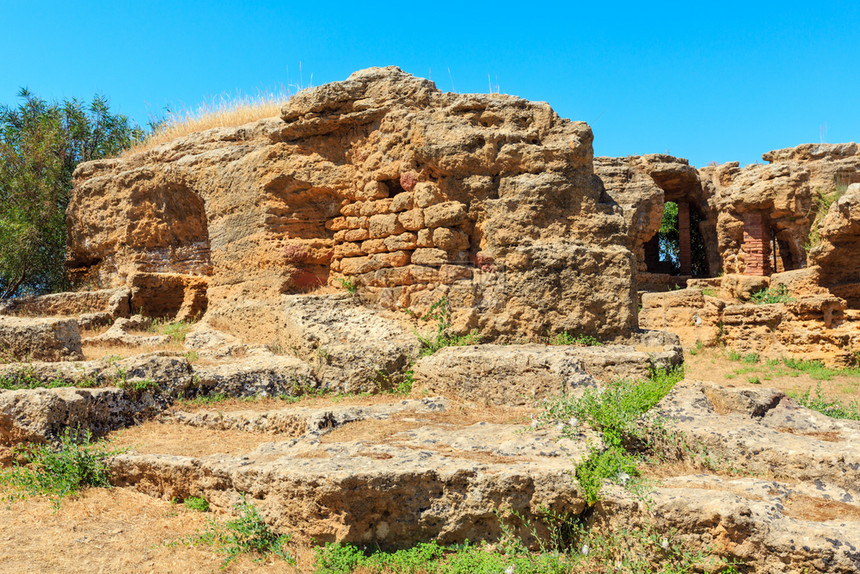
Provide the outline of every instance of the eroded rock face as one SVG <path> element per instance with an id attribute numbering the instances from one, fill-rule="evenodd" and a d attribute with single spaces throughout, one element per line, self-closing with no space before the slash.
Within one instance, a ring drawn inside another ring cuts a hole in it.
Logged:
<path id="1" fill-rule="evenodd" d="M 822 268 L 821 283 L 833 294 L 846 300 L 851 308 L 860 309 L 860 183 L 848 187 L 846 191 L 831 207 L 821 222 L 819 233 L 820 242 L 809 254 L 810 262 Z"/>
<path id="2" fill-rule="evenodd" d="M 42 442 L 55 441 L 68 429 L 78 429 L 82 432 L 89 431 L 95 436 L 101 436 L 112 430 L 123 428 L 160 410 L 154 405 L 137 402 L 122 389 L 114 388 L 90 389 L 61 388 L 57 389 L 37 389 L 0 392 L 0 447 L 14 446 L 22 442 Z"/>
<path id="3" fill-rule="evenodd" d="M 639 319 L 642 326 L 649 329 L 668 330 L 679 335 L 684 345 L 690 348 L 700 342 L 707 346 L 722 344 L 741 353 L 755 353 L 763 357 L 778 359 L 787 356 L 798 356 L 840 366 L 851 365 L 855 359 L 854 352 L 860 348 L 860 327 L 855 312 L 847 309 L 846 301 L 832 295 L 819 284 L 819 268 L 813 267 L 774 275 L 769 278 L 732 275 L 704 280 L 692 280 L 690 288 L 665 292 L 643 293 Z M 749 301 L 752 294 L 765 288 L 784 289 L 785 302 L 758 304 Z"/>
<path id="4" fill-rule="evenodd" d="M 76 173 L 76 190 L 69 209 L 69 264 L 76 278 L 106 285 L 125 285 L 136 273 L 208 277 L 208 304 L 214 309 L 229 307 L 250 298 L 267 301 L 317 285 L 347 280 L 358 287 L 366 302 L 421 312 L 445 296 L 458 322 L 491 338 L 539 335 L 562 330 L 608 337 L 627 334 L 636 324 L 631 278 L 633 262 L 620 209 L 604 196 L 592 168 L 591 131 L 586 124 L 559 118 L 548 105 L 500 95 L 463 95 L 439 92 L 432 82 L 410 76 L 395 68 L 373 68 L 355 73 L 349 79 L 303 91 L 290 100 L 280 116 L 240 127 L 202 131 L 130 157 L 81 164 Z M 193 300 L 187 289 L 180 299 Z"/>
<path id="5" fill-rule="evenodd" d="M 419 392 L 440 393 L 479 403 L 499 405 L 532 405 L 539 401 L 563 393 L 575 393 L 587 387 L 595 387 L 599 381 L 622 379 L 633 381 L 647 379 L 654 370 L 665 370 L 682 361 L 682 355 L 672 350 L 651 348 L 651 352 L 638 351 L 634 346 L 614 345 L 589 347 L 575 346 L 517 345 L 486 345 L 448 347 L 418 361 L 414 366 L 414 389 Z"/>
<path id="6" fill-rule="evenodd" d="M 841 187 L 860 180 L 860 150 L 855 143 L 841 144 L 805 144 L 792 148 L 771 151 L 762 155 L 768 165 L 752 164 L 741 169 L 736 162 L 713 167 L 702 168 L 700 172 L 705 188 L 716 196 L 719 211 L 718 226 L 718 242 L 724 270 L 728 273 L 743 273 L 749 265 L 750 254 L 744 246 L 744 217 L 749 214 L 763 214 L 767 237 L 776 241 L 777 247 L 775 272 L 794 269 L 807 265 L 806 250 L 817 207 L 816 202 L 819 194 L 829 194 Z M 827 273 L 831 272 L 826 263 L 822 268 Z"/>

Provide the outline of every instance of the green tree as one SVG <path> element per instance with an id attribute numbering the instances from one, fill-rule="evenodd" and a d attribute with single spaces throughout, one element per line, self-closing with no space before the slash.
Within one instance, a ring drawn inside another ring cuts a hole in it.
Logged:
<path id="1" fill-rule="evenodd" d="M 64 263 L 66 240 L 65 211 L 72 193 L 72 174 L 78 163 L 115 155 L 142 138 L 145 133 L 125 116 L 111 114 L 105 97 L 98 95 L 88 104 L 76 99 L 53 102 L 44 101 L 23 88 L 18 95 L 24 101 L 16 108 L 0 105 L 0 298 L 62 290 L 69 288 Z"/>

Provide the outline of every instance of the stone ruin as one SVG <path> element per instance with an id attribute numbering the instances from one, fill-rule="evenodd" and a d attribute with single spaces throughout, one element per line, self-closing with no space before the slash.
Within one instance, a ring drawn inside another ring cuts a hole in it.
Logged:
<path id="1" fill-rule="evenodd" d="M 349 79 L 300 92 L 284 108 L 280 118 L 193 134 L 140 154 L 80 165 L 69 213 L 69 268 L 75 284 L 100 288 L 130 287 L 132 310 L 148 316 L 200 317 L 245 339 L 271 343 L 282 341 L 280 296 L 345 285 L 357 289 L 364 304 L 422 315 L 443 297 L 451 309 L 454 333 L 479 332 L 484 341 L 529 341 L 565 330 L 615 341 L 627 340 L 640 328 L 678 330 L 685 344 L 725 342 L 746 350 L 779 354 L 804 353 L 838 363 L 850 361 L 860 344 L 855 324 L 860 304 L 860 244 L 857 239 L 857 190 L 853 187 L 829 213 L 817 218 L 818 196 L 860 181 L 860 153 L 856 144 L 808 145 L 765 153 L 767 164 L 740 168 L 737 162 L 695 169 L 684 160 L 665 155 L 593 159 L 589 126 L 560 118 L 546 105 L 508 96 L 441 93 L 433 83 L 388 67 L 354 73 Z M 679 267 L 673 275 L 660 260 L 658 231 L 666 201 L 678 205 Z M 786 285 L 796 303 L 778 312 L 733 308 L 769 285 Z M 646 296 L 688 281 L 690 288 L 720 295 L 707 299 L 692 293 Z M 813 324 L 823 337 L 808 335 Z"/>
<path id="2" fill-rule="evenodd" d="M 141 300 L 134 306 L 151 315 L 202 312 L 246 337 L 278 337 L 247 314 L 248 299 L 270 304 L 282 295 L 350 281 L 368 304 L 420 313 L 445 296 L 452 309 L 456 328 L 464 333 L 477 328 L 486 339 L 514 340 L 567 330 L 608 339 L 628 336 L 636 327 L 636 301 L 631 279 L 633 262 L 623 215 L 592 172 L 592 132 L 586 124 L 560 118 L 548 105 L 502 95 L 465 95 L 439 92 L 432 82 L 407 75 L 394 67 L 357 72 L 347 80 L 303 91 L 291 99 L 279 117 L 240 127 L 208 130 L 130 157 L 83 164 L 75 174 L 76 189 L 69 210 L 69 267 L 76 284 L 107 288 L 129 285 Z"/>
<path id="3" fill-rule="evenodd" d="M 860 195 L 860 147 L 852 144 L 807 144 L 762 155 L 768 165 L 753 164 L 740 169 L 737 162 L 695 169 L 684 160 L 662 155 L 621 158 L 595 158 L 595 169 L 610 195 L 623 206 L 630 230 L 629 245 L 636 257 L 636 280 L 642 308 L 638 318 L 641 328 L 668 329 L 680 335 L 684 344 L 719 344 L 773 358 L 795 355 L 843 365 L 855 363 L 860 346 L 860 298 L 860 243 L 857 236 Z M 676 202 L 679 216 L 679 272 L 668 274 L 658 256 L 658 235 L 664 202 Z M 762 306 L 749 303 L 752 295 L 767 288 L 786 294 L 784 304 Z M 700 249 L 697 273 L 693 274 L 693 235 L 698 233 Z M 822 204 L 822 196 L 841 196 L 831 205 Z M 680 291 L 666 291 L 676 286 L 687 286 Z"/>
<path id="4" fill-rule="evenodd" d="M 483 421 L 477 412 L 524 407 L 560 391 L 578 392 L 612 378 L 635 379 L 682 361 L 681 345 L 724 343 L 733 349 L 849 362 L 860 347 L 860 184 L 860 152 L 855 144 L 809 145 L 764 154 L 770 165 L 695 167 L 668 155 L 594 159 L 590 127 L 558 117 L 549 106 L 509 96 L 448 94 L 395 68 L 373 68 L 296 95 L 278 116 L 242 126 L 194 133 L 143 152 L 79 165 L 69 212 L 69 272 L 81 291 L 0 302 L 0 347 L 27 361 L 0 363 L 0 378 L 74 384 L 72 388 L 0 391 L 0 460 L 20 441 L 50 441 L 75 424 L 101 435 L 154 418 L 160 427 L 260 433 L 260 445 L 241 453 L 122 454 L 111 462 L 115 483 L 168 499 L 200 495 L 224 510 L 249 492 L 269 524 L 303 538 L 396 548 L 431 539 L 446 544 L 500 538 L 499 507 L 507 507 L 533 520 L 543 507 L 575 516 L 586 506 L 569 474 L 596 437 L 588 431 L 572 442 L 550 428 L 523 435 L 521 425 Z M 676 421 L 678 433 L 750 475 L 734 479 L 715 474 L 669 477 L 652 491 L 648 508 L 621 488 L 609 487 L 590 519 L 620 529 L 648 516 L 761 572 L 856 572 L 860 567 L 856 473 L 860 460 L 860 425 L 802 409 L 780 392 L 687 381 L 659 403 L 658 414 Z M 369 405 L 283 406 L 267 410 L 187 411 L 173 402 L 177 397 L 294 395 L 321 390 L 357 392 L 393 387 L 409 370 L 416 398 Z M 450 311 L 450 333 L 480 335 L 482 344 L 450 348 L 419 359 L 420 315 Z M 170 337 L 144 332 L 153 318 L 198 319 L 179 350 L 144 351 Z M 678 269 L 662 260 L 658 232 L 667 201 L 678 205 Z M 547 346 L 546 336 L 563 332 L 600 338 L 602 347 Z M 86 360 L 81 350 L 94 345 L 141 348 L 137 356 Z M 750 303 L 754 292 L 782 285 L 791 299 L 773 306 Z M 349 430 L 362 423 L 393 431 L 375 442 Z M 817 196 L 837 187 L 843 194 L 826 212 L 816 213 Z M 818 504 L 817 519 L 790 510 L 791 500 Z M 156 381 L 158 391 L 132 392 L 129 381 Z M 453 400 L 473 404 L 473 419 L 464 420 Z"/>

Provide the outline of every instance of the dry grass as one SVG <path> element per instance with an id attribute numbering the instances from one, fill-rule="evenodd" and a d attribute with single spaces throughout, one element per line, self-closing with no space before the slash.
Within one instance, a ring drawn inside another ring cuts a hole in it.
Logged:
<path id="1" fill-rule="evenodd" d="M 139 454 L 166 454 L 180 456 L 205 456 L 215 454 L 243 454 L 251 451 L 261 444 L 273 441 L 273 434 L 233 430 L 225 430 L 197 427 L 175 423 L 162 423 L 155 421 L 149 421 L 114 433 L 109 436 L 112 448 L 129 448 L 131 452 Z"/>
<path id="2" fill-rule="evenodd" d="M 168 112 L 163 124 L 141 143 L 123 152 L 122 158 L 147 151 L 157 146 L 192 133 L 214 128 L 239 126 L 265 118 L 278 116 L 282 107 L 291 95 L 290 91 L 283 88 L 276 92 L 259 92 L 255 97 L 239 94 L 232 96 L 221 96 L 204 103 L 193 109 L 187 109 L 175 112 Z"/>
<path id="3" fill-rule="evenodd" d="M 465 404 L 452 404 L 443 412 L 419 413 L 415 411 L 407 411 L 392 414 L 389 418 L 381 420 L 368 419 L 345 424 L 324 435 L 320 440 L 322 444 L 358 441 L 391 444 L 391 437 L 399 433 L 427 426 L 434 426 L 447 428 L 468 426 L 481 422 L 500 424 L 521 424 L 527 421 L 532 410 L 523 408 L 509 407 L 504 408 L 492 406 L 477 408 L 473 405 Z"/>
<path id="4" fill-rule="evenodd" d="M 163 573 L 218 572 L 224 556 L 206 546 L 168 545 L 206 528 L 206 522 L 213 514 L 196 512 L 125 488 L 110 489 L 89 489 L 78 498 L 65 500 L 56 513 L 47 499 L 37 497 L 0 506 L 0 573 L 31 573 L 156 572 Z M 256 564 L 247 555 L 234 560 L 225 571 L 230 573 L 247 572 L 304 572 L 312 570 L 313 553 L 309 547 L 292 547 L 291 552 L 298 557 L 298 570 L 275 558 Z M 217 520 L 226 520 L 228 516 L 215 514 Z"/>
<path id="5" fill-rule="evenodd" d="M 82 350 L 85 360 L 89 361 L 102 359 L 106 357 L 114 357 L 127 358 L 157 351 L 186 352 L 185 347 L 180 343 L 171 343 L 156 345 L 130 346 L 124 345 L 100 343 L 94 343 L 82 342 Z"/>

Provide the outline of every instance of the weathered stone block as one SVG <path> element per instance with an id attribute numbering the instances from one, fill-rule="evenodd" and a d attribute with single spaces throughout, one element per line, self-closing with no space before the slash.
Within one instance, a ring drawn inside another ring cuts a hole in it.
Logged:
<path id="1" fill-rule="evenodd" d="M 448 253 L 440 249 L 430 248 L 419 248 L 412 253 L 411 262 L 418 265 L 441 265 L 449 262 L 449 258 Z"/>
<path id="2" fill-rule="evenodd" d="M 422 210 L 418 209 L 411 209 L 411 210 L 403 212 L 398 215 L 398 220 L 404 229 L 411 231 L 418 231 L 424 227 L 424 216 Z"/>
<path id="3" fill-rule="evenodd" d="M 60 319 L 28 318 L 8 316 L 0 316 L 0 358 L 19 361 L 62 361 L 83 359 L 79 329 L 76 319 Z"/>
<path id="4" fill-rule="evenodd" d="M 398 221 L 398 214 L 380 214 L 369 217 L 369 233 L 371 238 L 383 238 L 402 233 L 405 229 L 403 225 Z"/>
<path id="5" fill-rule="evenodd" d="M 424 221 L 426 226 L 431 228 L 438 227 L 450 227 L 458 225 L 464 222 L 467 213 L 466 206 L 459 202 L 445 202 L 439 204 L 431 205 L 424 210 Z"/>

